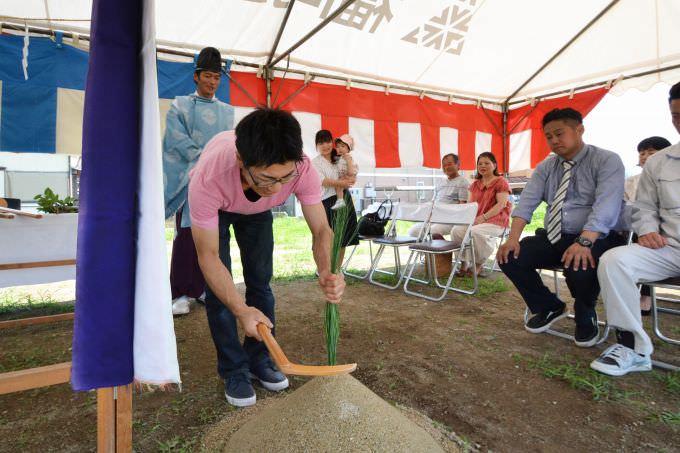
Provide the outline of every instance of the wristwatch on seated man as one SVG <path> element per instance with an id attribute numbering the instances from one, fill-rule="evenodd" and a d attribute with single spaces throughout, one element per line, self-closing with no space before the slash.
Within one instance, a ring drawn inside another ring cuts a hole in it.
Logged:
<path id="1" fill-rule="evenodd" d="M 593 241 L 587 238 L 582 236 L 579 236 L 575 238 L 574 243 L 576 243 L 584 247 L 588 248 L 592 248 L 593 246 Z"/>

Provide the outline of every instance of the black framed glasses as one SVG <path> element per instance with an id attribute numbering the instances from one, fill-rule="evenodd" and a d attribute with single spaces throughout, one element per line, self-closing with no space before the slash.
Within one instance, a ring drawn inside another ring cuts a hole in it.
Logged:
<path id="1" fill-rule="evenodd" d="M 298 164 L 296 161 L 295 166 L 295 170 L 289 174 L 281 178 L 273 178 L 267 177 L 261 180 L 257 179 L 251 172 L 248 167 L 244 167 L 254 184 L 259 188 L 269 188 L 273 186 L 278 183 L 285 184 L 291 181 L 299 176 Z"/>

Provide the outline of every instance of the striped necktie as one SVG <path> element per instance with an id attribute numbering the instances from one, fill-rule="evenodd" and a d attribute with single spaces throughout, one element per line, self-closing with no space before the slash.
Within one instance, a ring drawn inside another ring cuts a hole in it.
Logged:
<path id="1" fill-rule="evenodd" d="M 562 209 L 564 201 L 571 177 L 571 171 L 576 162 L 570 161 L 564 161 L 563 164 L 564 172 L 549 211 L 548 236 L 548 240 L 553 244 L 557 243 L 561 237 L 561 231 Z"/>

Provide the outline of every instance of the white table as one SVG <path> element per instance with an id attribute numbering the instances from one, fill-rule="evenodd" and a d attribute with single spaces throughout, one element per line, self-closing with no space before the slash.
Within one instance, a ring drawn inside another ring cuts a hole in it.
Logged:
<path id="1" fill-rule="evenodd" d="M 0 219 L 0 265 L 68 260 L 75 260 L 77 239 L 78 214 L 46 214 L 39 219 L 20 216 L 10 219 Z M 37 267 L 21 269 L 0 270 L 0 288 L 43 283 L 47 283 L 75 279 L 75 265 L 63 265 L 61 266 Z"/>

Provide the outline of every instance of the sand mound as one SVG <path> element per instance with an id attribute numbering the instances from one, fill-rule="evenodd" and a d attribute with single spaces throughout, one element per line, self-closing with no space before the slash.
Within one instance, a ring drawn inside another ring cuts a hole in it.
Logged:
<path id="1" fill-rule="evenodd" d="M 396 408 L 390 405 L 351 376 L 344 376 L 313 379 L 288 396 L 277 401 L 266 408 L 232 435 L 225 447 L 224 452 L 343 452 L 355 451 L 424 452 L 443 452 L 442 448 L 429 434 L 406 417 Z"/>

